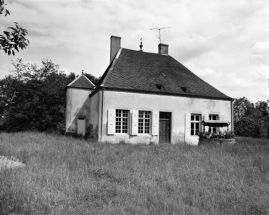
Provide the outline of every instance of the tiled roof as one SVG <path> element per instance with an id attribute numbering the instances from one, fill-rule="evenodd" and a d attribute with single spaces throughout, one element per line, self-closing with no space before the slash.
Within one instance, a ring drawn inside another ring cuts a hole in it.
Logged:
<path id="1" fill-rule="evenodd" d="M 124 90 L 141 91 L 156 93 L 171 94 L 176 94 L 185 96 L 204 97 L 226 99 L 232 99 L 230 98 L 201 79 L 180 63 L 170 56 L 131 50 L 122 48 L 119 55 L 110 66 L 104 75 L 101 80 L 102 81 L 101 86 L 105 88 L 111 88 Z"/>
<path id="2" fill-rule="evenodd" d="M 94 89 L 95 86 L 86 76 L 82 75 L 80 76 L 73 81 L 68 85 L 66 86 L 68 87 L 81 88 Z"/>

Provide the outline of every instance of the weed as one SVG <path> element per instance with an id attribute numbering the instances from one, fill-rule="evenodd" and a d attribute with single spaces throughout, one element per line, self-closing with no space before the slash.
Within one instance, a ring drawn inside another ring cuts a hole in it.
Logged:
<path id="1" fill-rule="evenodd" d="M 126 145 L 126 141 L 124 140 L 120 140 L 119 143 L 121 145 Z"/>
<path id="2" fill-rule="evenodd" d="M 130 145 L 123 141 L 119 144 L 102 144 L 83 139 L 35 132 L 24 132 L 20 133 L 0 133 L 0 155 L 8 155 L 26 163 L 26 168 L 0 171 L 0 214 L 184 214 L 269 214 L 269 201 L 268 197 L 269 189 L 268 175 L 269 167 L 269 145 L 265 140 L 257 139 L 236 137 L 236 145 L 204 145 L 200 147 L 195 147 L 182 144 L 170 145 Z"/>

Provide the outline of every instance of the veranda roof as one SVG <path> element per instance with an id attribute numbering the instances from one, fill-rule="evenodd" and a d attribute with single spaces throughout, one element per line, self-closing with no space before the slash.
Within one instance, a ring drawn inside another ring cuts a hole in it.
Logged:
<path id="1" fill-rule="evenodd" d="M 202 123 L 202 125 L 207 126 L 222 127 L 227 126 L 231 123 L 229 121 L 221 120 L 203 120 Z"/>

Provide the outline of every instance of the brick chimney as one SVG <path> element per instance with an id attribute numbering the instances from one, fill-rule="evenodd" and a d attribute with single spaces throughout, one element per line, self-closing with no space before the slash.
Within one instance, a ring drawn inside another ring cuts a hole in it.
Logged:
<path id="1" fill-rule="evenodd" d="M 158 53 L 164 55 L 168 55 L 168 46 L 169 45 L 160 43 L 158 46 Z"/>
<path id="2" fill-rule="evenodd" d="M 110 44 L 110 64 L 111 62 L 114 58 L 117 53 L 121 47 L 121 37 L 115 36 L 111 36 L 110 39 L 111 39 Z"/>

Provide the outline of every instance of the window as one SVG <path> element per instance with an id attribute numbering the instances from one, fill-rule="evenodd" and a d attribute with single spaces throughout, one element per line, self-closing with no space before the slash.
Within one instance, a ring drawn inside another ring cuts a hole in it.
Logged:
<path id="1" fill-rule="evenodd" d="M 201 123 L 201 115 L 196 114 L 192 114 L 191 117 L 191 134 L 192 136 L 197 135 L 199 135 L 200 128 L 201 126 L 200 127 Z"/>
<path id="2" fill-rule="evenodd" d="M 218 115 L 212 114 L 209 115 L 209 120 L 218 120 Z"/>
<path id="3" fill-rule="evenodd" d="M 219 116 L 218 118 L 218 115 L 214 114 L 210 114 L 209 116 L 209 120 L 218 120 Z M 210 125 L 209 129 L 209 133 L 217 133 L 217 127 L 212 126 L 212 128 Z"/>
<path id="4" fill-rule="evenodd" d="M 139 111 L 138 128 L 138 133 L 143 134 L 149 134 L 150 132 L 150 120 L 151 112 L 149 111 Z"/>
<path id="5" fill-rule="evenodd" d="M 116 110 L 116 133 L 128 133 L 129 121 L 129 110 Z"/>
<path id="6" fill-rule="evenodd" d="M 164 91 L 166 91 L 166 90 L 162 84 L 157 84 L 155 85 L 157 89 Z"/>

